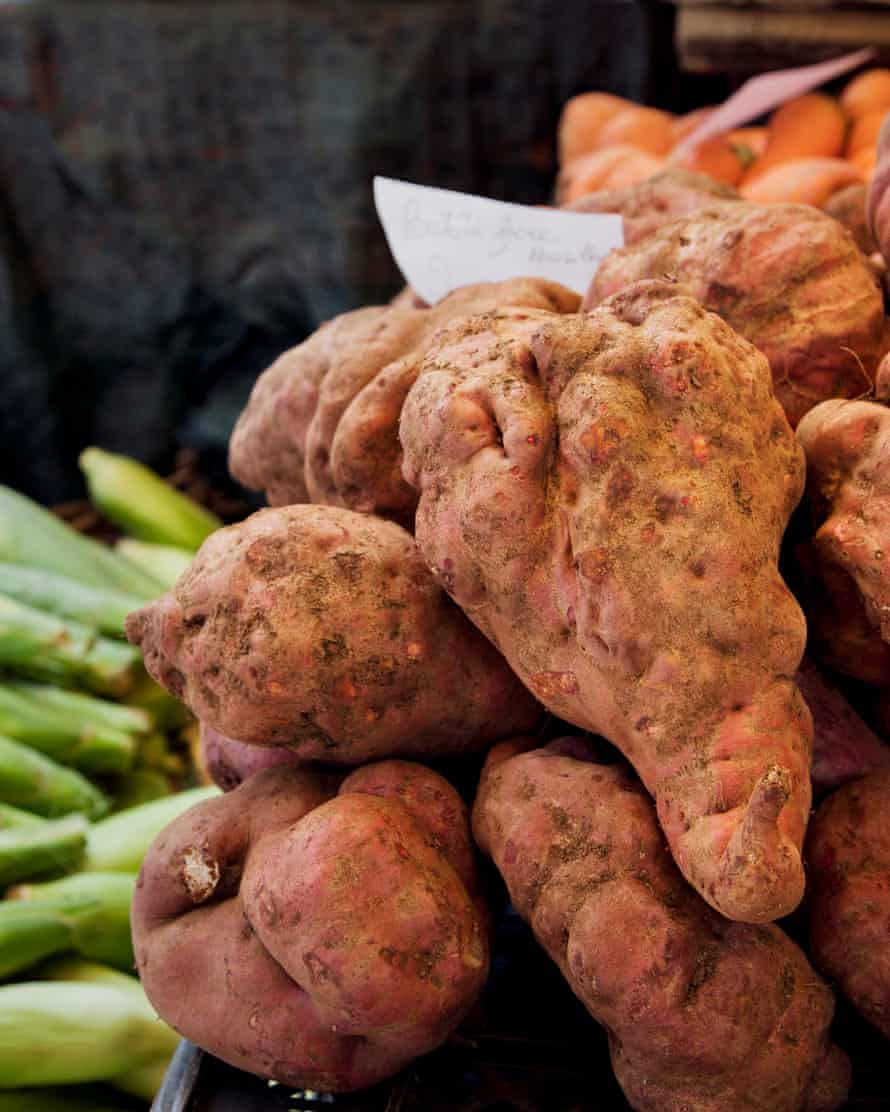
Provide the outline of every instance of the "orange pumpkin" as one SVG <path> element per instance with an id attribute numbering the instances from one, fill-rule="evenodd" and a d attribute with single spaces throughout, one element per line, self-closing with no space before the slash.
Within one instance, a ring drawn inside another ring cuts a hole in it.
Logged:
<path id="1" fill-rule="evenodd" d="M 890 110 L 890 68 L 872 68 L 859 74 L 848 83 L 841 94 L 839 100 L 841 108 L 854 120 L 876 110 Z"/>
<path id="2" fill-rule="evenodd" d="M 560 165 L 564 165 L 576 158 L 595 149 L 599 133 L 606 122 L 621 111 L 633 106 L 632 102 L 611 94 L 600 92 L 589 92 L 573 97 L 564 105 L 558 127 L 558 149 Z"/>
<path id="3" fill-rule="evenodd" d="M 664 156 L 672 149 L 674 142 L 672 127 L 673 117 L 668 113 L 657 109 L 639 106 L 632 106 L 618 113 L 606 122 L 598 135 L 597 146 L 601 148 L 616 145 L 631 145 L 656 156 Z"/>
<path id="4" fill-rule="evenodd" d="M 864 180 L 863 172 L 846 160 L 833 158 L 805 158 L 790 160 L 771 168 L 752 182 L 742 185 L 740 192 L 746 200 L 762 204 L 788 202 L 813 205 L 821 208 L 832 194 L 844 187 Z"/>
<path id="5" fill-rule="evenodd" d="M 785 103 L 773 113 L 768 122 L 766 147 L 743 178 L 743 182 L 750 183 L 775 166 L 793 159 L 814 158 L 834 158 L 842 155 L 847 129 L 847 119 L 838 102 L 833 98 L 821 93 L 808 93 Z"/>
<path id="6" fill-rule="evenodd" d="M 556 186 L 556 201 L 560 204 L 568 204 L 590 192 L 606 188 L 615 188 L 635 184 L 653 175 L 662 167 L 664 161 L 629 145 L 616 145 L 592 153 L 571 161 L 561 169 Z"/>

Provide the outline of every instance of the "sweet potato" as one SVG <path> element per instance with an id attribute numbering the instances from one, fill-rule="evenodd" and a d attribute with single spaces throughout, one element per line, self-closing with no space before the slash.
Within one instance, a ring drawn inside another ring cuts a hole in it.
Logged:
<path id="1" fill-rule="evenodd" d="M 282 746 L 304 758 L 347 765 L 392 755 L 442 756 L 478 749 L 508 734 L 533 727 L 540 714 L 538 706 L 494 650 L 443 593 L 427 569 L 410 535 L 396 524 L 336 507 L 300 505 L 264 510 L 210 536 L 171 592 L 128 617 L 127 635 L 142 648 L 149 673 L 211 727 L 246 744 Z"/>
<path id="2" fill-rule="evenodd" d="M 824 205 L 824 211 L 844 226 L 852 235 L 857 245 L 864 255 L 869 256 L 877 251 L 877 245 L 868 225 L 866 208 L 867 196 L 867 185 L 858 182 L 832 194 Z"/>
<path id="3" fill-rule="evenodd" d="M 418 544 L 439 580 L 540 700 L 560 718 L 605 737 L 621 748 L 657 800 L 659 816 L 681 871 L 708 901 L 730 918 L 764 922 L 792 910 L 804 892 L 800 851 L 810 804 L 810 715 L 792 681 L 806 640 L 803 616 L 776 569 L 783 527 L 803 488 L 803 457 L 774 395 L 765 358 L 716 316 L 662 282 L 640 283 L 585 315 L 566 316 L 514 309 L 453 323 L 431 347 L 401 414 L 406 476 L 421 492 L 416 522 Z"/>
<path id="4" fill-rule="evenodd" d="M 890 410 L 874 402 L 830 400 L 811 410 L 796 432 L 807 458 L 806 505 L 809 523 L 808 539 L 795 550 L 802 571 L 800 591 L 808 621 L 812 650 L 828 667 L 868 683 L 890 683 Z"/>
<path id="5" fill-rule="evenodd" d="M 867 208 L 869 226 L 872 232 L 885 261 L 890 260 L 890 113 L 889 111 L 878 136 L 875 164 L 869 185 Z"/>
<path id="6" fill-rule="evenodd" d="M 159 1014 L 183 1035 L 234 1066 L 290 1085 L 332 1091 L 353 1090 L 378 1082 L 445 1041 L 474 1002 L 488 973 L 487 919 L 477 902 L 478 887 L 465 807 L 447 781 L 421 766 L 393 760 L 358 772 L 341 783 L 290 765 L 264 770 L 233 791 L 192 809 L 161 833 L 143 863 L 132 909 L 134 948 L 142 984 Z"/>
<path id="7" fill-rule="evenodd" d="M 432 307 L 422 307 L 406 295 L 400 295 L 391 305 L 366 308 L 341 315 L 318 329 L 308 340 L 282 355 L 258 380 L 232 434 L 228 460 L 232 475 L 248 488 L 265 491 L 269 504 L 280 505 L 309 501 L 337 505 L 389 517 L 410 526 L 417 496 L 402 480 L 397 428 L 404 379 L 410 385 L 412 366 L 438 328 L 454 317 L 512 304 L 574 313 L 580 299 L 566 288 L 544 280 L 519 278 L 499 283 L 483 283 L 458 289 Z M 386 386 L 365 389 L 382 372 Z"/>
<path id="8" fill-rule="evenodd" d="M 793 426 L 805 412 L 827 397 L 856 396 L 869 389 L 874 377 L 883 324 L 882 299 L 877 280 L 849 234 L 836 221 L 808 205 L 717 204 L 667 225 L 637 244 L 611 252 L 600 265 L 584 303 L 587 309 L 639 279 L 672 277 L 707 308 L 719 314 L 768 357 L 773 373 L 775 392 Z"/>
<path id="9" fill-rule="evenodd" d="M 663 159 L 628 144 L 616 144 L 598 149 L 564 164 L 560 170 L 555 187 L 554 196 L 557 204 L 563 207 L 571 205 L 591 191 L 609 188 L 632 188 L 637 184 L 650 178 L 662 169 Z"/>
<path id="10" fill-rule="evenodd" d="M 884 404 L 890 403 L 890 351 L 882 357 L 880 364 L 879 363 L 875 378 L 875 400 Z"/>
<path id="11" fill-rule="evenodd" d="M 581 740 L 567 737 L 536 751 L 522 752 L 522 745 L 505 741 L 489 753 L 473 812 L 473 831 L 478 844 L 493 859 L 507 886 L 513 903 L 592 1016 L 608 1030 L 613 1068 L 632 1108 L 646 1112 L 740 1112 L 789 1112 L 839 1107 L 846 1094 L 850 1071 L 843 1053 L 829 1041 L 828 1028 L 834 1007 L 831 991 L 813 971 L 802 952 L 775 926 L 730 923 L 713 912 L 684 882 L 667 852 L 650 800 L 622 766 L 592 764 Z"/>
<path id="12" fill-rule="evenodd" d="M 890 820 L 890 771 L 881 771 L 841 787 L 818 806 L 807 837 L 809 935 L 811 955 L 815 964 L 886 1038 L 890 1038 Z"/>
<path id="13" fill-rule="evenodd" d="M 813 716 L 813 757 L 811 777 L 815 793 L 820 796 L 854 779 L 858 779 L 878 769 L 890 769 L 890 747 L 875 734 L 856 712 L 841 692 L 833 685 L 809 657 L 804 657 L 795 679 Z"/>
<path id="14" fill-rule="evenodd" d="M 635 243 L 667 223 L 697 210 L 713 204 L 715 200 L 738 200 L 738 195 L 733 188 L 702 174 L 678 168 L 669 168 L 636 185 L 621 189 L 608 189 L 586 194 L 565 207 L 572 211 L 589 212 L 619 213 L 623 216 L 624 239 L 625 245 Z"/>
<path id="15" fill-rule="evenodd" d="M 217 786 L 224 791 L 230 791 L 239 786 L 242 782 L 261 770 L 283 764 L 295 764 L 301 759 L 290 750 L 280 747 L 249 745 L 227 737 L 201 722 L 200 733 L 201 761 L 206 772 Z"/>

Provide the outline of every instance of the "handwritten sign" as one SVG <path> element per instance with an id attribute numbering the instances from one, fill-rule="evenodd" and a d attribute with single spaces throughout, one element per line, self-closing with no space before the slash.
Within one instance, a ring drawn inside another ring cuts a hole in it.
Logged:
<path id="1" fill-rule="evenodd" d="M 578 213 L 501 202 L 479 196 L 418 185 L 377 176 L 374 181 L 374 200 L 390 249 L 408 284 L 428 302 L 435 302 L 454 289 L 467 283 L 531 276 L 554 280 L 583 295 L 600 261 L 611 249 L 624 245 L 621 215 Z"/>
<path id="2" fill-rule="evenodd" d="M 753 120 L 781 104 L 814 89 L 870 60 L 875 54 L 874 48 L 866 48 L 826 62 L 766 73 L 750 79 L 702 122 L 676 149 L 675 154 L 686 155 L 706 139 L 725 133 Z"/>

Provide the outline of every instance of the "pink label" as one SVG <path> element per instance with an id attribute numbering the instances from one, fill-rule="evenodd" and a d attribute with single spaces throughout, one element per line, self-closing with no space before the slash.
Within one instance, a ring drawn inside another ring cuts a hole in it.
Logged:
<path id="1" fill-rule="evenodd" d="M 812 90 L 870 60 L 875 54 L 874 48 L 866 48 L 827 62 L 762 74 L 750 79 L 719 107 L 677 147 L 676 153 L 684 156 L 706 139 L 725 133 L 753 120 L 776 106 Z"/>

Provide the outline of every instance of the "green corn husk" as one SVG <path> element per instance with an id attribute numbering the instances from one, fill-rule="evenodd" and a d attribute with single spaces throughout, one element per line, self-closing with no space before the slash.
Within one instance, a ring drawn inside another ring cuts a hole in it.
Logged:
<path id="1" fill-rule="evenodd" d="M 54 954 L 72 950 L 85 958 L 125 970 L 133 969 L 134 959 L 130 932 L 129 915 L 136 879 L 134 874 L 114 873 L 78 873 L 53 882 L 21 885 L 11 889 L 6 900 L 0 903 L 0 977 L 6 977 Z M 26 933 L 29 923 L 32 929 L 30 936 Z"/>
<path id="2" fill-rule="evenodd" d="M 47 1088 L 0 1091 L 0 1112 L 132 1112 L 132 1105 L 122 1103 L 123 1098 L 115 1099 L 115 1095 L 104 1090 L 99 1086 L 79 1086 L 54 1089 Z"/>
<path id="3" fill-rule="evenodd" d="M 191 551 L 177 547 L 146 542 L 130 538 L 123 538 L 116 543 L 115 549 L 133 563 L 143 568 L 164 584 L 165 591 L 171 589 L 180 577 L 191 565 L 194 556 Z"/>
<path id="4" fill-rule="evenodd" d="M 102 633 L 116 637 L 122 637 L 126 615 L 142 606 L 144 601 L 141 596 L 85 584 L 66 576 L 40 569 L 0 562 L 0 588 L 4 594 L 28 606 L 54 614 L 60 617 L 77 621 Z"/>
<path id="5" fill-rule="evenodd" d="M 67 621 L 25 605 L 0 594 L 0 666 L 35 678 L 56 682 L 82 685 L 97 693 L 123 696 L 132 688 L 141 670 L 141 653 L 133 646 L 98 635 L 94 630 L 73 621 Z"/>
<path id="6" fill-rule="evenodd" d="M 90 871 L 137 872 L 146 853 L 157 835 L 168 825 L 187 810 L 201 802 L 221 794 L 217 787 L 202 787 L 185 791 L 114 814 L 90 827 L 83 869 Z"/>
<path id="7" fill-rule="evenodd" d="M 78 715 L 79 704 L 67 711 L 52 706 L 32 697 L 27 684 L 0 683 L 0 733 L 30 747 L 59 762 L 72 765 L 88 773 L 124 772 L 132 766 L 137 747 L 136 740 L 132 734 L 95 720 L 90 722 L 86 714 Z M 60 690 L 61 695 L 75 699 L 84 698 L 99 705 L 102 701 Z"/>
<path id="8" fill-rule="evenodd" d="M 35 972 L 44 980 L 109 986 L 130 995 L 133 1001 L 151 1013 L 155 1014 L 138 980 L 134 977 L 123 974 L 106 966 L 76 958 L 52 959 Z M 178 1035 L 157 1018 L 158 1052 L 145 1062 L 109 1079 L 109 1083 L 127 1093 L 150 1101 L 158 1089 L 170 1060 L 179 1042 Z"/>
<path id="9" fill-rule="evenodd" d="M 49 818 L 80 812 L 91 818 L 99 818 L 108 812 L 109 801 L 90 781 L 74 770 L 61 766 L 34 750 L 0 735 L 0 801 Z"/>
<path id="10" fill-rule="evenodd" d="M 162 593 L 162 586 L 147 572 L 110 548 L 80 534 L 30 499 L 0 484 L 0 559 L 7 563 L 45 569 L 103 589 L 110 588 L 134 594 L 147 602 Z"/>
<path id="11" fill-rule="evenodd" d="M 52 686 L 19 681 L 9 681 L 7 685 L 41 706 L 60 712 L 77 721 L 79 725 L 90 728 L 100 725 L 134 735 L 150 734 L 155 725 L 153 717 L 148 710 L 103 699 L 79 692 L 74 692 Z"/>
<path id="12" fill-rule="evenodd" d="M 82 815 L 71 815 L 64 818 L 39 823 L 35 825 L 0 830 L 0 888 L 35 878 L 70 871 L 81 865 L 86 848 L 89 823 Z"/>
<path id="13" fill-rule="evenodd" d="M 138 768 L 127 773 L 116 781 L 113 804 L 113 812 L 116 813 L 146 804 L 170 796 L 173 790 L 169 779 L 162 773 L 150 768 Z"/>
<path id="14" fill-rule="evenodd" d="M 30 1086 L 63 1085 L 102 1081 L 113 1082 L 152 1063 L 170 1058 L 177 1037 L 157 1018 L 147 999 L 129 988 L 109 983 L 91 983 L 83 981 L 30 981 L 0 987 L 0 1089 L 16 1089 Z M 154 1093 L 138 1094 L 150 1100 Z"/>
<path id="15" fill-rule="evenodd" d="M 86 481 L 91 500 L 108 518 L 133 537 L 148 542 L 180 547 L 194 552 L 205 538 L 223 525 L 220 519 L 166 483 L 153 471 L 135 459 L 91 447 L 81 452 L 79 464 Z"/>
<path id="16" fill-rule="evenodd" d="M 0 802 L 0 831 L 16 829 L 33 828 L 44 825 L 46 820 L 30 812 L 16 808 Z"/>

